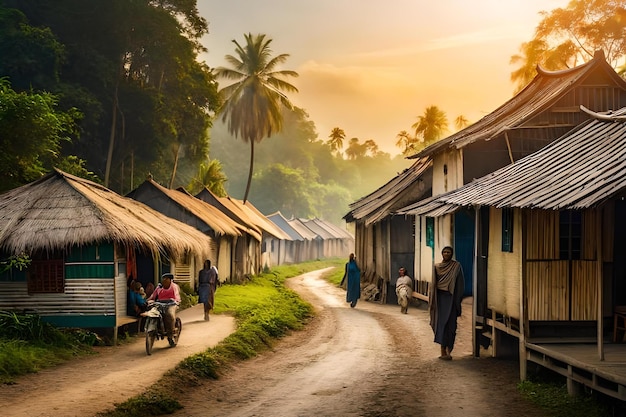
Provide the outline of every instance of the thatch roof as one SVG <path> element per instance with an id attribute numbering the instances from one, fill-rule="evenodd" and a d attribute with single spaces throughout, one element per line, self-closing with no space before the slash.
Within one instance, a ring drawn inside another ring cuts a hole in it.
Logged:
<path id="1" fill-rule="evenodd" d="M 192 196 L 183 189 L 173 190 L 165 187 L 159 184 L 150 177 L 131 192 L 126 196 L 141 202 L 166 215 L 193 226 L 205 233 L 207 232 L 207 227 L 217 236 L 223 235 L 234 236 L 241 236 L 242 234 L 240 225 L 232 220 L 218 209 Z M 201 220 L 199 225 L 197 221 L 193 221 L 190 216 L 195 220 Z"/>
<path id="2" fill-rule="evenodd" d="M 243 226 L 245 231 L 259 242 L 262 240 L 262 232 L 255 219 L 250 218 L 239 206 L 226 197 L 219 197 L 205 187 L 195 197 L 217 208 L 233 220 Z"/>
<path id="3" fill-rule="evenodd" d="M 238 200 L 228 196 L 227 199 L 234 203 L 238 207 L 246 214 L 248 218 L 253 219 L 255 224 L 263 231 L 279 239 L 286 240 L 292 240 L 290 236 L 278 227 L 263 214 L 249 201 L 243 202 L 242 200 Z"/>
<path id="4" fill-rule="evenodd" d="M 66 249 L 74 245 L 83 245 L 107 241 L 113 241 L 142 248 L 154 252 L 168 253 L 176 258 L 186 251 L 192 251 L 204 257 L 210 246 L 210 239 L 194 228 L 163 215 L 135 200 L 121 196 L 101 185 L 66 173 L 56 170 L 37 181 L 17 188 L 0 195 L 0 249 L 15 254 L 40 250 Z"/>

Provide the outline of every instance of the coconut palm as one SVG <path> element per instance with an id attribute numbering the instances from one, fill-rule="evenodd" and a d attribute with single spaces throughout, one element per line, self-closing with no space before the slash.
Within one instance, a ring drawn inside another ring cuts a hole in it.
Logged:
<path id="1" fill-rule="evenodd" d="M 448 122 L 446 114 L 436 106 L 433 105 L 426 108 L 423 115 L 418 117 L 418 121 L 411 126 L 415 131 L 416 137 L 423 137 L 424 146 L 427 146 L 439 140 L 448 130 Z"/>
<path id="2" fill-rule="evenodd" d="M 406 130 L 403 130 L 396 135 L 397 139 L 396 146 L 402 149 L 402 155 L 408 155 L 415 151 L 416 145 L 416 138 L 412 137 Z"/>
<path id="3" fill-rule="evenodd" d="M 190 193 L 195 195 L 203 189 L 206 188 L 215 194 L 222 197 L 227 195 L 223 184 L 227 181 L 227 178 L 223 171 L 221 163 L 217 159 L 209 160 L 200 164 L 197 174 L 192 179 L 190 183 L 187 187 L 187 189 Z"/>
<path id="4" fill-rule="evenodd" d="M 344 130 L 338 127 L 334 127 L 329 135 L 329 139 L 327 142 L 331 149 L 331 151 L 340 153 L 343 146 L 343 142 L 345 138 L 345 134 Z"/>
<path id="5" fill-rule="evenodd" d="M 454 121 L 454 124 L 458 131 L 468 126 L 469 125 L 469 121 L 467 119 L 464 115 L 460 115 L 456 117 Z"/>
<path id="6" fill-rule="evenodd" d="M 235 82 L 219 90 L 225 100 L 221 110 L 222 120 L 227 123 L 229 132 L 245 141 L 250 143 L 250 159 L 248 179 L 243 200 L 245 204 L 249 193 L 253 172 L 254 154 L 254 144 L 282 129 L 283 116 L 281 111 L 285 108 L 292 110 L 293 106 L 284 92 L 298 92 L 297 88 L 282 78 L 290 76 L 297 77 L 298 73 L 288 70 L 276 70 L 277 66 L 285 62 L 289 55 L 284 53 L 273 57 L 270 45 L 272 41 L 263 34 L 253 35 L 249 33 L 244 36 L 246 43 L 242 46 L 235 40 L 231 41 L 236 45 L 235 51 L 237 56 L 226 55 L 225 59 L 233 68 L 218 67 L 215 75 Z"/>

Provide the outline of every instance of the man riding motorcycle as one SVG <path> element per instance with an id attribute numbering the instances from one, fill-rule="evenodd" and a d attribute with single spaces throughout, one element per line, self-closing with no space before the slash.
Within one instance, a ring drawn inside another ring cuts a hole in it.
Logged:
<path id="1" fill-rule="evenodd" d="M 158 286 L 147 300 L 159 301 L 164 302 L 168 300 L 176 302 L 169 306 L 164 317 L 164 323 L 168 339 L 170 346 L 175 346 L 175 343 L 172 337 L 176 315 L 176 310 L 181 301 L 180 294 L 180 290 L 177 284 L 173 282 L 174 275 L 170 273 L 162 274 L 161 281 L 161 285 Z"/>

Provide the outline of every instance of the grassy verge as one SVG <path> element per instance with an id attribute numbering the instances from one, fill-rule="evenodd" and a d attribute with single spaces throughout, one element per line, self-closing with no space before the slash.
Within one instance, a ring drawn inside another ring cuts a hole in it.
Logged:
<path id="1" fill-rule="evenodd" d="M 586 392 L 574 397 L 568 394 L 564 378 L 545 369 L 540 368 L 537 373 L 531 375 L 529 380 L 518 383 L 518 389 L 522 396 L 530 402 L 538 406 L 550 417 L 610 417 L 623 414 L 617 411 L 624 411 L 624 405 L 614 399 L 598 394 L 593 394 Z"/>
<path id="2" fill-rule="evenodd" d="M 91 347 L 96 343 L 97 336 L 91 332 L 80 330 L 60 330 L 49 324 L 42 321 L 39 315 L 31 314 L 19 314 L 14 312 L 0 311 L 0 383 L 9 384 L 14 382 L 16 377 L 56 365 L 77 356 L 92 353 Z"/>
<path id="3" fill-rule="evenodd" d="M 237 330 L 213 348 L 187 358 L 177 365 L 176 369 L 168 373 L 158 382 L 150 387 L 143 393 L 117 405 L 115 409 L 98 414 L 99 417 L 114 417 L 155 416 L 169 414 L 183 407 L 169 392 L 168 386 L 192 386 L 202 379 L 216 379 L 233 363 L 250 358 L 271 347 L 274 342 L 291 331 L 301 329 L 314 312 L 312 306 L 304 301 L 294 292 L 284 286 L 285 279 L 315 270 L 331 267 L 342 267 L 346 261 L 342 259 L 329 260 L 307 262 L 301 264 L 280 266 L 260 275 L 254 277 L 243 285 L 223 285 L 218 289 L 214 311 L 218 314 L 233 314 L 237 322 Z M 329 273 L 334 276 L 336 269 Z"/>

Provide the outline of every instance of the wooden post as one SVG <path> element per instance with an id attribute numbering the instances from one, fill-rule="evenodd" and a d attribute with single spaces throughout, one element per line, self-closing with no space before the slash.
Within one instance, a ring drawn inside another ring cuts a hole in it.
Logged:
<path id="1" fill-rule="evenodd" d="M 520 223 L 521 240 L 520 256 L 521 260 L 520 265 L 520 286 L 519 290 L 520 298 L 520 322 L 519 357 L 520 380 L 524 381 L 527 377 L 527 350 L 525 344 L 526 337 L 529 333 L 528 314 L 528 306 L 527 295 L 525 289 L 526 263 L 527 254 L 526 251 L 526 242 L 528 238 L 527 228 L 528 222 L 524 209 L 520 209 L 516 211 L 519 213 Z"/>
<path id="2" fill-rule="evenodd" d="M 597 286 L 597 339 L 599 360 L 604 361 L 603 329 L 603 262 L 602 239 L 603 232 L 602 221 L 602 209 L 595 209 L 596 213 L 596 239 L 597 245 L 596 250 L 597 266 L 596 264 Z"/>
<path id="3" fill-rule="evenodd" d="M 480 356 L 480 348 L 479 337 L 476 320 L 477 314 L 477 295 L 478 265 L 478 250 L 480 239 L 479 240 L 480 222 L 479 223 L 480 215 L 480 206 L 474 206 L 475 218 L 475 229 L 474 233 L 475 237 L 474 242 L 474 254 L 473 273 L 472 292 L 473 296 L 472 309 L 472 326 L 473 330 L 472 335 L 472 344 L 474 357 L 479 358 Z"/>

